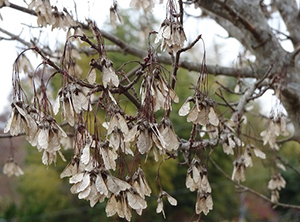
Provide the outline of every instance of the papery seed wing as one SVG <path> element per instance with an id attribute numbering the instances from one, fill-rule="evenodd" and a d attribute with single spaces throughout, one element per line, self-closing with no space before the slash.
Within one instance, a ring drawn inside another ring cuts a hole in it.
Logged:
<path id="1" fill-rule="evenodd" d="M 112 7 L 110 10 L 110 22 L 113 27 L 116 27 L 116 18 L 117 20 L 116 15 L 114 11 Z"/>
<path id="2" fill-rule="evenodd" d="M 126 192 L 128 203 L 131 208 L 136 210 L 137 209 L 145 209 L 147 206 L 147 202 L 142 197 L 137 194 L 135 194 L 132 192 Z"/>
<path id="3" fill-rule="evenodd" d="M 120 135 L 118 132 L 114 132 L 116 133 L 112 133 L 110 136 L 109 141 L 109 146 L 113 148 L 114 150 L 118 150 L 119 149 L 121 140 Z"/>
<path id="4" fill-rule="evenodd" d="M 228 145 L 225 143 L 224 142 L 222 147 L 223 147 L 224 154 L 225 153 L 229 155 L 229 154 L 233 155 L 234 153 L 233 149 Z"/>
<path id="5" fill-rule="evenodd" d="M 107 187 L 111 193 L 112 193 L 116 195 L 118 195 L 120 192 L 121 191 L 119 186 L 118 185 L 111 176 L 108 176 L 107 179 L 107 183 L 106 181 Z"/>
<path id="6" fill-rule="evenodd" d="M 161 199 L 159 199 L 157 200 L 158 204 L 156 209 L 156 213 L 161 213 L 163 210 L 163 203 Z"/>
<path id="7" fill-rule="evenodd" d="M 194 105 L 192 109 L 189 113 L 187 117 L 187 122 L 195 122 L 197 120 L 198 116 L 198 110 L 196 105 Z"/>
<path id="8" fill-rule="evenodd" d="M 16 104 L 15 105 L 15 106 L 20 114 L 21 115 L 24 117 L 26 117 L 26 114 L 24 110 Z"/>
<path id="9" fill-rule="evenodd" d="M 165 98 L 161 92 L 158 88 L 155 88 L 154 91 L 153 99 L 154 103 L 154 112 L 158 111 L 160 108 L 164 108 L 165 102 Z"/>
<path id="10" fill-rule="evenodd" d="M 137 214 L 140 216 L 142 215 L 142 213 L 143 209 L 136 209 Z"/>
<path id="11" fill-rule="evenodd" d="M 70 188 L 70 192 L 73 194 L 77 194 L 78 192 L 77 193 L 78 185 L 79 184 L 75 184 Z"/>
<path id="12" fill-rule="evenodd" d="M 74 169 L 76 166 L 74 165 L 76 164 L 71 161 L 65 168 L 60 175 L 60 177 L 61 179 L 65 177 L 68 177 L 73 176 L 74 172 L 75 172 Z"/>
<path id="13" fill-rule="evenodd" d="M 106 130 L 108 130 L 110 122 L 103 122 L 102 125 Z"/>
<path id="14" fill-rule="evenodd" d="M 174 90 L 170 89 L 169 90 L 170 96 L 172 100 L 176 103 L 180 102 L 179 101 L 179 98 L 175 92 Z"/>
<path id="15" fill-rule="evenodd" d="M 116 195 L 117 195 L 122 191 L 124 191 L 130 189 L 131 185 L 126 182 L 117 178 L 112 176 L 108 176 L 107 179 L 107 186 L 110 192 Z"/>
<path id="16" fill-rule="evenodd" d="M 213 108 L 211 107 L 210 106 L 209 116 L 209 120 L 210 124 L 215 125 L 213 126 L 218 126 L 219 124 L 219 120 Z"/>
<path id="17" fill-rule="evenodd" d="M 64 119 L 67 120 L 68 123 L 72 126 L 74 126 L 75 122 L 74 112 L 72 104 L 70 98 L 68 98 L 68 101 L 63 102 L 64 112 Z"/>
<path id="18" fill-rule="evenodd" d="M 134 156 L 134 154 L 130 147 L 130 144 L 129 143 L 125 143 L 124 140 L 121 144 L 121 148 L 123 149 L 123 144 L 125 148 L 125 154 L 128 154 Z"/>
<path id="19" fill-rule="evenodd" d="M 127 123 L 124 117 L 122 117 L 124 116 L 118 113 L 117 115 L 118 117 L 118 123 L 120 130 L 121 128 L 122 133 L 126 135 L 128 134 L 128 129 L 129 131 L 127 124 Z"/>
<path id="20" fill-rule="evenodd" d="M 147 130 L 143 130 L 145 131 L 140 131 L 139 135 L 137 139 L 137 147 L 139 151 L 141 154 L 145 154 L 147 152 L 152 148 L 153 144 L 153 142 Z"/>
<path id="21" fill-rule="evenodd" d="M 197 185 L 195 183 L 193 178 L 192 178 L 190 173 L 189 172 L 186 176 L 186 183 L 185 183 L 187 188 L 190 189 L 191 192 L 195 191 L 197 189 Z"/>
<path id="22" fill-rule="evenodd" d="M 206 175 L 203 175 L 201 183 L 201 188 L 203 192 L 207 193 L 211 193 L 211 188 L 210 184 Z"/>
<path id="23" fill-rule="evenodd" d="M 17 176 L 24 175 L 24 173 L 22 169 L 16 164 L 15 171 L 15 175 Z"/>
<path id="24" fill-rule="evenodd" d="M 9 176 L 9 177 L 13 175 L 13 162 L 11 161 L 7 162 L 6 162 L 3 168 L 3 173 Z"/>
<path id="25" fill-rule="evenodd" d="M 206 199 L 206 205 L 209 210 L 212 210 L 213 208 L 213 200 L 211 195 L 208 195 Z"/>
<path id="26" fill-rule="evenodd" d="M 53 133 L 52 129 L 49 134 L 49 141 L 48 146 L 46 150 L 48 151 L 46 152 L 52 153 L 57 151 L 60 150 L 60 144 L 59 139 L 57 135 L 58 134 Z"/>
<path id="27" fill-rule="evenodd" d="M 60 107 L 60 96 L 57 96 L 57 97 L 54 103 L 53 107 L 53 111 L 56 116 L 58 112 Z"/>
<path id="28" fill-rule="evenodd" d="M 205 126 L 209 124 L 209 112 L 208 108 L 205 107 L 201 109 L 200 110 L 198 113 L 198 116 L 196 120 L 195 119 L 194 123 L 198 123 L 203 126 Z"/>
<path id="29" fill-rule="evenodd" d="M 109 192 L 105 183 L 101 175 L 97 175 L 95 184 L 96 186 L 97 191 L 101 194 L 105 194 L 103 195 L 108 196 Z"/>
<path id="30" fill-rule="evenodd" d="M 286 167 L 281 163 L 276 163 L 277 168 L 281 169 L 282 171 L 286 171 Z"/>
<path id="31" fill-rule="evenodd" d="M 118 87 L 119 85 L 119 81 L 118 77 L 113 70 L 112 67 L 106 68 L 104 65 L 103 67 L 102 76 L 103 84 L 104 88 L 107 88 L 108 85 L 115 85 L 113 86 Z"/>
<path id="32" fill-rule="evenodd" d="M 80 114 L 81 110 L 83 109 L 82 104 L 85 104 L 86 99 L 84 95 L 82 93 L 78 92 L 79 93 L 72 93 L 72 97 L 73 107 L 76 113 L 79 114 Z"/>
<path id="33" fill-rule="evenodd" d="M 132 142 L 135 138 L 137 134 L 138 130 L 138 125 L 136 125 L 129 130 L 127 135 L 125 135 L 124 142 Z"/>
<path id="34" fill-rule="evenodd" d="M 93 182 L 90 186 L 91 189 L 89 194 L 86 199 L 90 200 L 90 206 L 93 207 L 94 207 L 96 203 L 100 200 L 101 196 L 96 189 L 96 187 L 94 183 Z"/>
<path id="35" fill-rule="evenodd" d="M 173 197 L 171 195 L 167 194 L 167 199 L 169 203 L 173 206 L 177 206 L 177 200 Z"/>
<path id="36" fill-rule="evenodd" d="M 140 196 L 144 197 L 142 196 L 144 195 L 149 196 L 150 196 L 151 192 L 152 192 L 150 187 L 145 178 L 140 176 L 139 179 L 139 185 L 141 189 L 141 191 L 143 195 Z"/>
<path id="37" fill-rule="evenodd" d="M 108 94 L 110 98 L 115 105 L 117 105 L 117 103 L 115 99 L 111 93 L 112 92 L 108 91 Z"/>
<path id="38" fill-rule="evenodd" d="M 277 187 L 276 181 L 272 178 L 268 183 L 268 189 L 271 190 L 275 190 Z"/>
<path id="39" fill-rule="evenodd" d="M 256 156 L 262 159 L 266 159 L 266 154 L 257 148 L 254 148 L 254 152 L 255 156 Z"/>
<path id="40" fill-rule="evenodd" d="M 144 105 L 145 103 L 146 93 L 146 89 L 147 88 L 143 87 L 143 83 L 140 89 L 141 99 L 141 104 Z"/>
<path id="41" fill-rule="evenodd" d="M 166 127 L 162 133 L 161 133 L 167 145 L 167 147 L 166 147 L 169 151 L 176 150 L 178 149 L 180 144 L 178 140 L 177 136 L 174 131 L 171 127 Z"/>
<path id="42" fill-rule="evenodd" d="M 115 170 L 116 168 L 116 160 L 118 157 L 118 155 L 116 151 L 114 150 L 108 149 L 108 155 L 110 164 L 108 165 L 110 165 L 110 169 Z"/>
<path id="43" fill-rule="evenodd" d="M 136 190 L 139 195 L 144 198 L 144 192 L 139 182 L 136 181 L 135 180 L 132 186 L 136 189 Z"/>
<path id="44" fill-rule="evenodd" d="M 30 142 L 35 139 L 33 138 L 36 137 L 36 134 L 38 130 L 38 127 L 36 122 L 28 113 L 27 115 L 27 119 L 26 117 L 27 123 L 26 130 L 27 140 Z"/>
<path id="45" fill-rule="evenodd" d="M 125 218 L 128 222 L 128 220 L 126 219 L 131 217 L 131 213 L 128 213 L 127 201 L 125 201 L 123 195 L 121 196 L 121 200 L 118 201 L 117 210 L 118 216 L 122 218 Z"/>
<path id="46" fill-rule="evenodd" d="M 82 173 L 78 173 L 74 175 L 69 179 L 69 183 L 71 184 L 76 183 L 80 183 L 78 182 L 82 181 L 84 175 L 83 171 Z"/>
<path id="47" fill-rule="evenodd" d="M 77 192 L 80 192 L 86 189 L 90 184 L 90 175 L 89 173 L 85 173 L 85 174 L 82 179 L 78 184 L 77 188 Z"/>
<path id="48" fill-rule="evenodd" d="M 147 182 L 145 177 L 142 178 L 142 179 L 144 186 L 143 191 L 144 189 L 144 193 L 145 195 L 150 197 L 151 193 L 152 192 L 150 187 L 148 183 L 149 182 Z"/>
<path id="49" fill-rule="evenodd" d="M 160 90 L 165 97 L 168 96 L 170 90 L 169 89 L 166 82 L 165 82 L 163 78 L 159 75 L 159 79 L 158 84 Z"/>
<path id="50" fill-rule="evenodd" d="M 43 148 L 43 149 L 47 149 L 48 145 L 49 133 L 49 129 L 40 129 L 38 133 L 38 142 L 39 146 Z"/>
<path id="51" fill-rule="evenodd" d="M 13 136 L 15 136 L 21 133 L 23 133 L 21 127 L 22 129 L 21 124 L 22 126 L 21 120 L 21 116 L 22 115 L 18 114 L 15 113 L 10 126 L 10 134 Z"/>
<path id="52" fill-rule="evenodd" d="M 199 213 L 204 212 L 207 207 L 206 206 L 206 202 L 204 198 L 200 198 L 198 194 L 196 205 L 195 208 L 196 214 L 201 214 Z"/>
<path id="53" fill-rule="evenodd" d="M 162 38 L 169 39 L 171 38 L 171 29 L 169 25 L 165 25 L 167 26 L 164 26 L 162 36 L 164 37 Z"/>
<path id="54" fill-rule="evenodd" d="M 158 140 L 159 141 L 153 140 L 157 146 L 161 146 L 161 148 L 166 148 L 166 143 L 163 137 L 158 129 L 156 124 L 152 124 L 151 127 L 153 133 L 152 134 L 152 139 L 154 134 Z M 160 143 L 157 143 L 158 142 Z"/>
<path id="55" fill-rule="evenodd" d="M 185 116 L 189 113 L 190 109 L 190 102 L 191 101 L 187 100 L 185 102 L 179 110 L 179 115 L 181 116 Z"/>
<path id="56" fill-rule="evenodd" d="M 107 148 L 100 148 L 100 152 L 106 169 L 111 169 L 115 170 L 116 166 L 116 164 L 114 160 L 115 156 L 116 155 L 112 155 L 114 154 L 110 152 L 112 151 Z"/>
<path id="57" fill-rule="evenodd" d="M 228 141 L 229 145 L 231 148 L 235 148 L 236 145 L 234 141 L 231 137 L 228 137 Z"/>
<path id="58" fill-rule="evenodd" d="M 87 165 L 90 160 L 90 149 L 89 145 L 91 144 L 86 144 L 82 151 L 82 153 L 80 159 L 83 164 Z"/>
<path id="59" fill-rule="evenodd" d="M 111 196 L 108 201 L 105 209 L 107 216 L 108 217 L 110 217 L 114 215 L 117 211 L 117 201 L 115 197 L 115 195 L 111 195 Z"/>
<path id="60" fill-rule="evenodd" d="M 108 135 L 112 133 L 112 131 L 116 128 L 114 127 L 118 127 L 118 120 L 115 114 L 111 119 L 109 123 L 109 126 L 107 132 Z"/>
<path id="61" fill-rule="evenodd" d="M 91 84 L 94 84 L 96 80 L 96 70 L 95 69 L 91 69 L 87 75 L 87 77 L 86 77 L 88 82 Z"/>
<path id="62" fill-rule="evenodd" d="M 61 136 L 66 138 L 67 137 L 68 137 L 64 130 L 55 122 L 55 126 L 59 129 L 59 131 L 61 134 Z"/>
<path id="63" fill-rule="evenodd" d="M 238 137 L 234 136 L 234 141 L 237 146 L 244 146 L 244 144 Z"/>
<path id="64" fill-rule="evenodd" d="M 50 165 L 49 157 L 49 153 L 45 150 L 43 152 L 42 159 L 42 163 L 45 165 Z"/>
<path id="65" fill-rule="evenodd" d="M 200 174 L 200 173 L 198 169 L 194 164 L 192 167 L 192 171 L 193 179 L 195 183 L 201 182 L 200 179 L 201 181 Z"/>
<path id="66" fill-rule="evenodd" d="M 89 195 L 91 191 L 91 186 L 87 186 L 85 189 L 78 194 L 78 198 L 81 199 L 86 199 Z"/>

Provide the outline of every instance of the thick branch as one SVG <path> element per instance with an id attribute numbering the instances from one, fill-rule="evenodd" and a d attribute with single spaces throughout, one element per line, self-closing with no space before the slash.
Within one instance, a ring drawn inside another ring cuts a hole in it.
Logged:
<path id="1" fill-rule="evenodd" d="M 280 13 L 283 20 L 284 21 L 288 31 L 290 33 L 290 37 L 294 46 L 295 47 L 299 45 L 300 43 L 300 27 L 299 12 L 297 4 L 295 0 L 275 0 L 274 2 Z"/>

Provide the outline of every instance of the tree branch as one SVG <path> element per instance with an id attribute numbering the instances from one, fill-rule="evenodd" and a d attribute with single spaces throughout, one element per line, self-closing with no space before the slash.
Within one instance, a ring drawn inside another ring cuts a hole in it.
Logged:
<path id="1" fill-rule="evenodd" d="M 264 76 L 260 79 L 258 80 L 246 90 L 245 94 L 241 97 L 238 105 L 234 114 L 232 115 L 231 120 L 237 123 L 238 123 L 240 118 L 241 118 L 244 113 L 245 108 L 246 104 L 250 101 L 252 96 L 254 92 L 261 83 L 267 78 L 271 71 L 272 67 L 273 66 L 271 66 Z"/>
<path id="2" fill-rule="evenodd" d="M 241 184 L 237 182 L 232 180 L 231 178 L 218 164 L 210 157 L 209 159 L 211 163 L 215 166 L 217 170 L 223 174 L 226 178 L 244 191 L 249 192 L 257 196 L 258 197 L 263 199 L 269 202 L 275 206 L 280 206 L 285 208 L 300 209 L 300 206 L 296 205 L 287 204 L 283 203 L 273 203 L 270 198 L 246 186 L 242 185 Z"/>
<path id="3" fill-rule="evenodd" d="M 256 78 L 252 70 L 248 68 L 244 68 L 238 69 L 213 65 L 206 65 L 208 74 L 230 76 L 234 77 L 238 76 L 248 78 Z M 143 59 L 147 55 L 147 51 L 143 50 L 131 45 L 126 43 L 120 39 L 113 35 L 101 30 L 103 37 L 109 40 L 118 46 L 124 53 L 128 53 Z M 188 60 L 181 60 L 179 63 L 179 67 L 186 69 L 190 71 L 194 71 L 199 72 L 201 65 L 201 63 L 186 61 Z M 36 16 L 35 12 L 26 8 L 12 4 L 8 6 L 6 6 Z M 171 59 L 168 55 L 159 54 L 159 59 L 162 63 L 170 65 L 173 63 Z M 81 23 L 82 28 L 89 30 L 89 25 Z M 198 37 L 196 40 L 197 41 Z"/>
<path id="4" fill-rule="evenodd" d="M 283 20 L 284 21 L 288 31 L 290 34 L 290 38 L 294 46 L 295 47 L 299 45 L 300 43 L 300 29 L 299 12 L 297 4 L 295 0 L 274 0 L 274 4 L 275 4 Z"/>

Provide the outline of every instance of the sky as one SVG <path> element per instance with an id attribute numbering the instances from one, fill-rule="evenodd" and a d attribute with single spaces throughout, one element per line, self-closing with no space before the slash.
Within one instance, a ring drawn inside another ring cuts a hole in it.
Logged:
<path id="1" fill-rule="evenodd" d="M 215 43 L 221 46 L 219 49 L 219 57 L 222 58 L 220 63 L 217 65 L 230 66 L 234 66 L 237 61 L 238 56 L 242 49 L 242 48 L 238 41 L 232 38 L 227 39 L 224 37 L 228 36 L 227 32 L 213 21 L 208 19 L 201 20 L 189 18 L 184 21 L 190 25 L 185 27 L 185 31 L 189 42 L 193 41 L 201 33 L 207 49 L 213 49 Z M 0 53 L 1 74 L 0 79 L 0 113 L 9 108 L 9 95 L 12 89 L 11 83 L 12 67 L 13 63 L 21 49 L 19 49 L 23 46 L 15 41 L 8 41 L 2 40 L 0 43 L 1 52 Z M 26 21 L 27 25 L 36 26 L 36 17 L 27 15 L 10 8 L 4 7 L 0 9 L 1 15 L 3 19 L 0 23 L 0 27 L 16 35 L 20 35 L 24 40 L 29 41 L 34 37 L 39 36 L 39 29 L 33 29 L 29 30 L 27 26 L 22 21 Z M 99 1 L 95 0 L 91 0 L 87 1 L 77 1 L 77 13 L 79 17 L 79 20 L 83 21 L 87 18 L 94 19 L 100 28 L 105 22 L 109 20 L 109 9 L 112 4 L 112 0 Z M 48 38 L 43 40 L 51 47 L 54 47 L 57 42 L 64 42 L 65 38 L 65 32 L 56 30 L 51 32 L 49 27 L 47 30 L 46 28 Z M 57 0 L 53 2 L 60 8 L 66 7 L 74 12 L 74 5 L 72 0 L 62 1 Z M 157 5 L 153 11 L 159 20 L 163 21 L 165 13 L 164 5 Z M 118 1 L 120 9 L 124 9 L 129 8 L 130 0 L 120 0 Z M 188 8 L 188 13 L 197 15 L 198 11 L 193 8 Z M 17 0 L 12 0 L 11 2 L 25 6 L 23 1 Z M 279 25 L 277 18 L 273 19 L 274 26 Z M 290 50 L 290 46 L 287 41 L 284 47 Z M 7 37 L 4 35 L 0 32 L 0 37 Z M 32 62 L 34 63 L 34 58 L 32 58 Z"/>

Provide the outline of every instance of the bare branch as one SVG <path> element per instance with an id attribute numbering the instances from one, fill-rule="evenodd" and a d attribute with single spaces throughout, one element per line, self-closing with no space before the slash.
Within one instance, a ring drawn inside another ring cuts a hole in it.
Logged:
<path id="1" fill-rule="evenodd" d="M 256 78 L 252 70 L 248 68 L 237 69 L 233 68 L 219 66 L 211 65 L 206 65 L 208 74 L 217 75 L 231 76 L 235 77 L 238 76 L 243 77 Z M 128 53 L 143 59 L 147 55 L 147 51 L 142 50 L 138 48 L 126 43 L 120 39 L 113 35 L 101 30 L 103 37 L 111 41 L 115 44 L 120 47 L 120 48 L 124 53 Z M 199 72 L 201 65 L 201 63 L 192 62 L 185 60 L 181 60 L 179 63 L 179 67 L 186 69 L 190 71 L 194 71 Z M 23 7 L 17 7 L 13 4 L 8 7 L 33 15 L 37 15 L 33 10 L 29 10 Z M 160 54 L 159 57 L 160 62 L 171 65 L 172 61 L 170 57 L 165 55 Z M 88 25 L 81 23 L 80 25 L 85 29 L 89 30 Z M 195 44 L 199 36 L 191 45 Z"/>
<path id="2" fill-rule="evenodd" d="M 300 206 L 296 205 L 287 204 L 283 203 L 273 203 L 270 198 L 252 189 L 237 182 L 232 180 L 231 178 L 218 164 L 210 157 L 209 159 L 211 163 L 215 166 L 217 170 L 223 174 L 224 176 L 238 187 L 242 189 L 242 191 L 249 192 L 257 196 L 258 197 L 263 199 L 269 202 L 275 206 L 280 206 L 285 208 L 300 209 Z"/>
<path id="3" fill-rule="evenodd" d="M 245 94 L 242 96 L 236 109 L 236 112 L 232 115 L 231 120 L 237 123 L 239 122 L 239 120 L 243 114 L 245 109 L 246 104 L 250 101 L 252 96 L 254 92 L 261 83 L 267 78 L 271 71 L 272 67 L 273 66 L 271 66 L 264 76 L 264 77 L 259 80 L 258 80 L 246 90 Z"/>
<path id="4" fill-rule="evenodd" d="M 300 27 L 299 16 L 299 12 L 297 4 L 295 0 L 275 0 L 274 3 L 278 9 L 283 20 L 284 21 L 288 31 L 290 34 L 290 39 L 291 39 L 294 46 L 295 47 L 299 45 L 300 43 Z"/>

